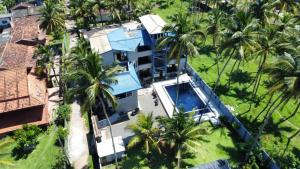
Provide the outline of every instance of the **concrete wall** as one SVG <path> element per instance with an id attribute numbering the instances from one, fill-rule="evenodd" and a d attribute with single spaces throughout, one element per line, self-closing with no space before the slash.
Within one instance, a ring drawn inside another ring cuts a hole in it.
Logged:
<path id="1" fill-rule="evenodd" d="M 118 99 L 117 101 L 118 103 L 118 107 L 117 105 L 116 111 L 117 113 L 122 112 L 128 112 L 132 110 L 133 110 L 138 107 L 138 100 L 137 91 L 132 91 L 132 96 L 127 97 L 122 99 Z"/>
<path id="2" fill-rule="evenodd" d="M 102 54 L 101 55 L 103 59 L 103 64 L 105 65 L 109 65 L 113 64 L 114 60 L 113 51 L 110 51 Z"/>

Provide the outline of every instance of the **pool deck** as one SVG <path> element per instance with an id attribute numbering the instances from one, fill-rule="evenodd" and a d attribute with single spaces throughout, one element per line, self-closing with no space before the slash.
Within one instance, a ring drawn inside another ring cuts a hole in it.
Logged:
<path id="1" fill-rule="evenodd" d="M 171 117 L 173 116 L 174 104 L 172 100 L 166 90 L 164 86 L 169 85 L 173 85 L 177 83 L 177 78 L 169 80 L 153 83 L 154 88 L 163 106 L 169 117 Z M 202 101 L 206 104 L 210 96 L 205 93 L 192 79 L 191 77 L 186 74 L 183 74 L 179 76 L 179 83 L 184 83 L 188 82 L 191 83 L 192 86 L 195 91 Z M 218 111 L 217 107 L 214 102 L 209 102 L 209 105 L 210 109 L 214 112 L 212 112 L 217 118 L 219 115 L 219 109 Z"/>

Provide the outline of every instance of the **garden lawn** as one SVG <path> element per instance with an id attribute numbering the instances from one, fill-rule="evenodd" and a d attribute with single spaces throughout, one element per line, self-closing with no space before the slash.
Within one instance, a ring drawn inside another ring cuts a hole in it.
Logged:
<path id="1" fill-rule="evenodd" d="M 161 16 L 164 21 L 169 22 L 170 22 L 170 18 L 168 17 L 172 16 L 177 13 L 181 10 L 183 11 L 187 11 L 188 3 L 180 0 L 173 0 L 175 1 L 170 1 L 169 0 L 170 4 L 168 7 L 164 8 L 156 7 L 152 9 L 152 12 Z M 172 2 L 174 3 L 171 3 Z"/>
<path id="2" fill-rule="evenodd" d="M 216 160 L 223 159 L 227 159 L 232 166 L 237 166 L 236 165 L 242 156 L 238 149 L 236 148 L 239 141 L 233 133 L 232 133 L 225 127 L 215 129 L 210 125 L 211 124 L 207 122 L 202 124 L 203 129 L 207 129 L 209 134 L 203 136 L 203 140 L 199 146 L 195 147 L 195 149 L 190 151 L 193 156 L 184 157 L 183 161 L 185 166 L 196 166 L 200 164 L 208 163 Z M 155 168 L 159 169 L 160 168 L 173 168 L 176 164 L 172 157 L 160 155 L 156 153 L 151 154 L 153 162 L 149 163 L 147 162 L 145 154 L 141 151 L 140 147 L 135 148 L 137 149 L 132 149 L 127 151 L 127 157 L 120 161 L 120 165 L 124 168 L 129 168 L 134 169 L 141 168 L 146 169 Z M 104 167 L 104 169 L 111 169 L 116 166 L 113 164 Z M 170 162 L 173 161 L 173 163 Z"/>
<path id="3" fill-rule="evenodd" d="M 238 145 L 236 145 L 240 142 L 236 134 L 235 134 L 230 131 L 225 127 L 213 129 L 210 124 L 209 122 L 206 122 L 202 124 L 203 128 L 206 128 L 210 130 L 212 129 L 212 133 L 207 135 L 203 137 L 208 142 L 204 141 L 203 141 L 200 146 L 195 147 L 194 151 L 195 157 L 193 158 L 189 158 L 184 160 L 184 162 L 193 166 L 197 166 L 197 165 L 211 162 L 217 160 L 221 159 L 225 159 L 229 161 L 231 165 L 231 166 L 235 166 L 238 162 L 243 160 L 238 158 L 243 156 L 242 155 L 238 148 Z"/>
<path id="4" fill-rule="evenodd" d="M 56 145 L 55 147 L 56 136 L 56 132 L 55 132 L 53 127 L 49 127 L 47 131 L 46 131 L 41 134 L 40 135 L 38 139 L 39 143 L 36 148 L 32 153 L 30 153 L 26 159 L 22 159 L 16 160 L 11 155 L 12 150 L 16 145 L 16 141 L 2 149 L 0 149 L 0 154 L 3 153 L 9 153 L 5 156 L 1 156 L 0 159 L 6 159 L 11 160 L 11 162 L 15 165 L 13 166 L 1 166 L 0 168 L 7 169 L 51 169 L 53 165 L 54 165 L 56 161 L 57 155 L 59 155 L 59 149 Z M 13 139 L 9 137 L 8 137 L 4 139 Z M 0 140 L 0 142 L 5 140 L 3 139 L 4 140 Z"/>
<path id="5" fill-rule="evenodd" d="M 248 129 L 253 132 L 257 131 L 257 127 L 262 123 L 253 123 L 252 121 L 257 114 L 264 108 L 268 101 L 269 95 L 264 83 L 268 78 L 266 74 L 262 78 L 260 88 L 259 86 L 258 95 L 262 99 L 257 107 L 253 105 L 249 111 L 250 104 L 252 103 L 251 98 L 252 86 L 250 87 L 250 83 L 237 83 L 231 82 L 230 90 L 227 93 L 224 89 L 220 91 L 219 95 L 224 104 L 232 106 L 235 109 L 234 112 L 242 122 L 246 125 Z M 282 152 L 273 152 L 273 146 L 268 146 L 276 143 L 282 146 L 287 142 L 281 141 L 281 139 L 285 139 L 289 136 L 293 134 L 300 126 L 300 115 L 299 113 L 290 120 L 285 122 L 278 126 L 277 127 L 275 123 L 279 121 L 283 116 L 286 117 L 291 113 L 292 113 L 296 105 L 292 99 L 283 109 L 278 109 L 274 114 L 271 121 L 264 134 L 268 137 L 263 137 L 262 141 L 266 148 L 268 152 L 275 155 Z M 214 63 L 213 55 L 209 56 L 203 54 L 198 57 L 189 60 L 189 62 L 193 68 L 197 71 L 200 76 L 208 85 L 213 86 L 217 78 L 217 67 Z M 249 74 L 254 78 L 258 63 L 255 60 L 247 63 L 241 66 L 241 69 Z M 220 79 L 224 86 L 228 81 L 228 74 L 233 64 L 233 60 L 227 68 Z M 296 136 L 292 142 L 290 147 L 290 151 L 295 148 L 300 151 L 300 144 L 296 144 L 300 142 L 300 136 Z M 223 66 L 223 62 L 219 65 Z M 270 137 L 275 137 L 271 139 Z"/>

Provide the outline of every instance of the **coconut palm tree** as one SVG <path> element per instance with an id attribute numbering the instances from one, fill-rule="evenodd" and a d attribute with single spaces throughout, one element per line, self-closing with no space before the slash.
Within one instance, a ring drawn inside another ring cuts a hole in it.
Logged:
<path id="1" fill-rule="evenodd" d="M 117 0 L 104 0 L 105 4 L 105 5 L 110 12 L 112 16 L 113 20 L 118 20 L 118 22 L 121 22 L 121 18 L 119 9 L 122 7 L 122 3 L 121 3 Z"/>
<path id="2" fill-rule="evenodd" d="M 187 60 L 187 56 L 192 56 L 190 57 L 198 56 L 198 51 L 196 45 L 195 47 L 195 42 L 200 38 L 204 39 L 205 37 L 204 33 L 198 30 L 193 29 L 190 20 L 188 19 L 188 15 L 183 13 L 177 13 L 171 18 L 174 23 L 166 25 L 163 29 L 164 32 L 168 32 L 167 34 L 171 32 L 171 35 L 167 35 L 159 39 L 157 43 L 158 43 L 157 48 L 161 50 L 162 49 L 167 49 L 167 54 L 168 60 L 176 59 L 177 65 L 178 65 L 177 74 L 177 91 L 176 102 L 174 105 L 174 111 L 177 104 L 178 98 L 179 83 L 180 67 L 180 61 L 182 57 L 186 57 L 186 62 Z"/>
<path id="3" fill-rule="evenodd" d="M 41 13 L 39 20 L 41 22 L 40 27 L 44 30 L 49 34 L 55 30 L 55 29 L 59 30 L 63 30 L 65 28 L 65 24 L 64 19 L 65 17 L 63 9 L 60 5 L 55 3 L 50 0 L 46 0 L 44 3 L 44 4 L 40 11 Z"/>
<path id="4" fill-rule="evenodd" d="M 220 72 L 219 67 L 219 57 L 220 55 L 219 50 L 217 45 L 219 45 L 220 35 L 221 37 L 220 33 L 222 29 L 222 27 L 224 23 L 225 17 L 226 19 L 225 14 L 223 11 L 216 9 L 212 9 L 208 14 L 208 18 L 207 20 L 203 20 L 205 21 L 209 24 L 208 25 L 206 29 L 207 35 L 211 35 L 213 43 L 214 50 L 216 54 L 216 59 L 215 59 L 217 66 L 218 76 Z"/>
<path id="5" fill-rule="evenodd" d="M 277 92 L 280 93 L 276 98 L 280 98 L 273 101 L 271 105 L 272 109 L 269 110 L 263 120 L 262 124 L 259 128 L 258 132 L 255 137 L 252 145 L 249 151 L 251 151 L 255 148 L 258 141 L 263 131 L 268 124 L 272 116 L 277 109 L 281 106 L 285 106 L 288 101 L 292 99 L 296 99 L 299 100 L 300 92 L 300 85 L 299 67 L 298 69 L 299 61 L 299 56 L 293 56 L 287 53 L 283 54 L 285 55 L 279 57 L 275 62 L 267 65 L 264 69 L 268 74 L 271 78 L 271 84 L 269 88 L 270 95 Z"/>
<path id="6" fill-rule="evenodd" d="M 97 17 L 99 13 L 101 21 L 103 27 L 103 20 L 102 13 L 102 9 L 104 9 L 105 5 L 104 1 L 102 0 L 91 0 L 89 1 L 90 5 L 91 6 L 95 16 Z"/>
<path id="7" fill-rule="evenodd" d="M 163 131 L 161 135 L 161 140 L 167 142 L 170 147 L 176 153 L 177 163 L 177 168 L 181 168 L 182 155 L 183 155 L 185 151 L 189 151 L 194 149 L 196 145 L 197 146 L 200 146 L 201 141 L 203 141 L 203 136 L 206 132 L 205 130 L 201 129 L 201 125 L 197 125 L 194 121 L 193 117 L 189 116 L 188 116 L 181 111 L 179 111 L 179 113 L 174 114 L 172 118 L 166 117 L 158 117 L 157 119 L 159 123 L 163 128 Z"/>
<path id="8" fill-rule="evenodd" d="M 135 124 L 131 124 L 127 126 L 127 128 L 133 131 L 135 135 L 131 138 L 128 144 L 128 148 L 132 148 L 138 145 L 143 145 L 143 147 L 147 155 L 149 155 L 151 151 L 151 150 L 156 149 L 160 152 L 160 149 L 158 145 L 159 141 L 158 143 L 159 130 L 158 128 L 154 126 L 154 122 L 153 113 L 148 113 L 146 116 L 144 113 L 140 113 L 137 118 L 137 120 Z"/>
<path id="9" fill-rule="evenodd" d="M 238 69 L 241 62 L 247 60 L 251 53 L 254 51 L 257 44 L 255 40 L 256 34 L 256 30 L 258 26 L 258 20 L 253 18 L 251 14 L 247 11 L 240 10 L 236 12 L 233 16 L 228 19 L 225 25 L 225 30 L 223 31 L 221 36 L 222 38 L 219 49 L 223 53 L 223 57 L 227 58 L 220 72 L 215 85 L 214 90 L 216 90 L 220 82 L 222 75 L 227 67 L 229 63 L 232 59 L 236 60 L 231 70 L 232 72 L 238 61 Z"/>
<path id="10" fill-rule="evenodd" d="M 295 0 L 276 0 L 271 3 L 271 6 L 280 11 L 285 12 L 291 12 L 295 14 L 299 11 L 299 2 L 298 2 Z"/>
<path id="11" fill-rule="evenodd" d="M 50 46 L 39 45 L 35 51 L 34 58 L 35 58 L 38 60 L 36 61 L 38 73 L 45 70 L 46 71 L 47 79 L 50 80 L 51 80 L 51 76 L 50 78 L 51 72 L 50 74 L 51 70 L 52 70 L 54 74 L 54 77 L 57 83 L 59 83 L 59 79 L 58 81 L 56 74 L 57 76 L 54 65 L 55 54 L 53 50 Z"/>
<path id="12" fill-rule="evenodd" d="M 96 107 L 100 104 L 102 108 L 101 112 L 104 114 L 109 126 L 114 153 L 116 166 L 118 166 L 117 155 L 116 156 L 115 145 L 111 125 L 106 108 L 105 100 L 114 108 L 115 108 L 117 104 L 116 99 L 111 92 L 111 85 L 118 83 L 115 78 L 116 74 L 122 69 L 118 66 L 110 66 L 104 67 L 102 62 L 102 58 L 96 53 L 91 52 L 80 62 L 83 62 L 81 66 L 76 68 L 66 75 L 67 82 L 75 83 L 74 87 L 69 89 L 69 95 L 78 96 L 82 96 L 84 101 L 82 105 L 83 109 L 91 111 L 91 108 Z"/>

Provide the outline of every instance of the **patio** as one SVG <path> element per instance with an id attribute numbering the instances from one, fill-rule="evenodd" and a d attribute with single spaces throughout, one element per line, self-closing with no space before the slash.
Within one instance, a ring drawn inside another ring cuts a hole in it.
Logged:
<path id="1" fill-rule="evenodd" d="M 167 116 L 167 115 L 161 103 L 158 98 L 158 103 L 159 104 L 155 105 L 155 100 L 156 100 L 152 95 L 153 87 L 148 87 L 150 88 L 145 88 L 138 90 L 138 97 L 140 113 L 148 113 L 153 112 L 153 116 L 155 117 L 160 116 Z M 123 140 L 124 140 L 125 144 L 129 141 L 130 137 L 134 135 L 133 134 L 130 130 L 126 129 L 127 124 L 128 125 L 136 122 L 137 116 L 139 114 L 133 115 L 132 116 L 132 112 L 128 112 L 127 116 L 122 120 L 112 125 L 113 138 L 114 137 L 122 136 Z M 101 133 L 102 137 L 106 139 L 111 139 L 109 129 L 110 128 L 106 127 L 101 129 Z"/>

